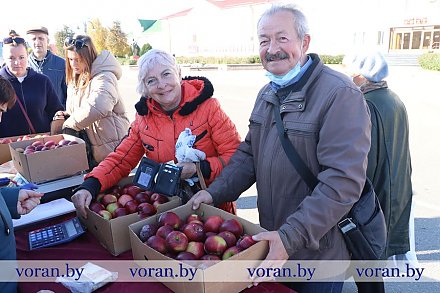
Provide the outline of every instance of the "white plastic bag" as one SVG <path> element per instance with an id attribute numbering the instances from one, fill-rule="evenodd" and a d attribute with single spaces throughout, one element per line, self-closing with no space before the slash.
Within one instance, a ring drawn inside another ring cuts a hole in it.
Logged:
<path id="1" fill-rule="evenodd" d="M 189 128 L 185 128 L 185 130 L 181 132 L 176 143 L 176 153 L 175 155 L 179 163 L 192 162 L 198 162 L 206 158 L 206 154 L 202 151 L 193 148 L 194 143 L 196 138 L 196 136 L 192 134 L 191 130 Z M 195 182 L 199 181 L 197 177 L 189 179 L 186 179 L 190 186 L 194 185 L 194 181 Z"/>

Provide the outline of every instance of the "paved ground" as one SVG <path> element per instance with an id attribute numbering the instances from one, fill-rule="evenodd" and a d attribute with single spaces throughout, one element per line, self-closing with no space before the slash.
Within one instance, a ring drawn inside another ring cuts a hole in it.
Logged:
<path id="1" fill-rule="evenodd" d="M 440 140 L 439 136 L 440 122 L 440 93 L 439 95 L 440 72 L 425 71 L 418 67 L 395 66 L 390 68 L 389 85 L 401 98 L 407 107 L 410 125 L 410 140 L 413 170 L 413 183 L 414 193 L 413 204 L 415 219 L 415 246 L 418 259 L 425 260 L 440 261 L 440 174 L 438 170 L 440 163 Z M 214 85 L 214 95 L 234 122 L 242 138 L 246 135 L 249 115 L 259 89 L 267 80 L 262 71 L 254 70 L 224 71 L 189 71 L 185 69 L 182 74 L 195 76 L 202 75 L 209 78 Z M 124 67 L 124 74 L 120 84 L 121 91 L 126 100 L 126 105 L 130 112 L 130 118 L 134 117 L 134 103 L 139 99 L 135 91 L 137 76 L 137 68 Z M 386 292 L 440 292 L 440 274 L 432 276 L 435 282 L 421 283 L 386 283 Z M 252 187 L 242 195 L 238 202 L 238 215 L 258 224 L 258 213 L 256 209 L 256 189 Z M 354 284 L 349 282 L 344 287 L 344 292 L 356 292 Z"/>

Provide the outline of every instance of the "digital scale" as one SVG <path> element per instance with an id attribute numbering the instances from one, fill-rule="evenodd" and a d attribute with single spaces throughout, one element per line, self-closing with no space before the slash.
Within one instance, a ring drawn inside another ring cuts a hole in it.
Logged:
<path id="1" fill-rule="evenodd" d="M 76 238 L 85 233 L 85 230 L 82 226 L 77 216 L 75 218 L 65 221 L 64 222 L 46 227 L 29 232 L 29 246 L 30 250 L 46 247 L 53 246 L 64 243 L 69 242 Z"/>

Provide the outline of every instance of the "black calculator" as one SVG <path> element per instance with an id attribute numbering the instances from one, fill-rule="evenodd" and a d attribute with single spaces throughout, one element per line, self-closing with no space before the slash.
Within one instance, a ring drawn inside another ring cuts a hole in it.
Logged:
<path id="1" fill-rule="evenodd" d="M 59 244 L 68 242 L 72 240 L 85 233 L 85 230 L 77 217 L 74 218 L 61 223 L 43 228 L 29 232 L 29 246 L 30 250 L 57 245 Z"/>

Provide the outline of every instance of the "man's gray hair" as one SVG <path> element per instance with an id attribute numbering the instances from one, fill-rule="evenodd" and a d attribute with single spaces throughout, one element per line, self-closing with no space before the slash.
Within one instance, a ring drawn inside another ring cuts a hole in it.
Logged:
<path id="1" fill-rule="evenodd" d="M 150 71 L 157 65 L 163 65 L 169 67 L 174 70 L 176 74 L 179 74 L 179 68 L 174 57 L 170 54 L 165 51 L 157 49 L 151 49 L 139 58 L 138 63 L 138 82 L 136 90 L 141 95 L 145 97 L 148 95 L 148 90 L 144 81 Z"/>
<path id="2" fill-rule="evenodd" d="M 302 11 L 295 5 L 291 4 L 274 4 L 263 13 L 258 21 L 257 26 L 259 26 L 260 22 L 263 18 L 267 16 L 271 16 L 279 12 L 286 11 L 292 13 L 294 22 L 298 37 L 302 40 L 304 39 L 305 35 L 309 33 L 308 21 L 306 17 Z"/>

